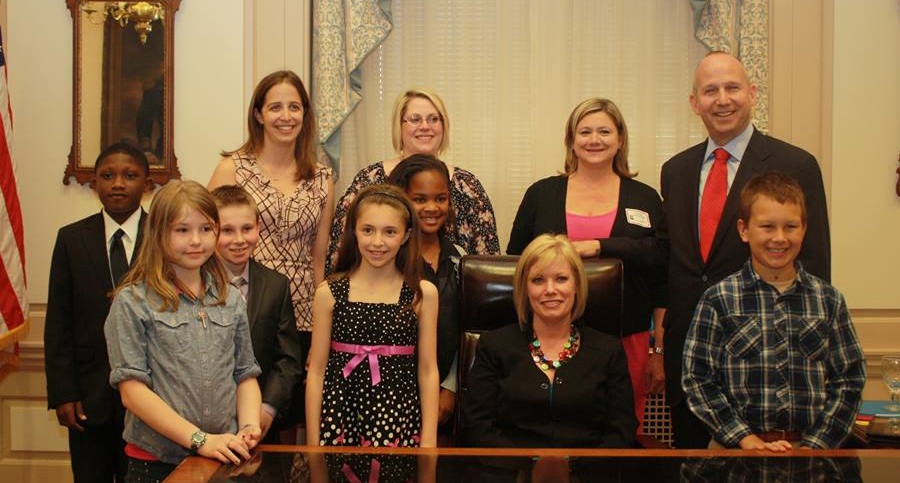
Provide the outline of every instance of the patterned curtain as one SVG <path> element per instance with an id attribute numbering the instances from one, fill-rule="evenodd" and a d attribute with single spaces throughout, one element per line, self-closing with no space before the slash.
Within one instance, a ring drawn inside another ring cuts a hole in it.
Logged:
<path id="1" fill-rule="evenodd" d="M 768 71 L 768 33 L 769 29 L 768 8 L 768 0 L 690 0 L 694 13 L 695 37 L 711 51 L 724 51 L 737 56 L 744 63 L 751 82 L 758 86 L 758 98 L 754 114 L 754 125 L 763 132 L 768 132 L 768 92 L 769 88 Z"/>
<path id="2" fill-rule="evenodd" d="M 313 0 L 313 48 L 312 97 L 315 104 L 320 141 L 333 164 L 336 174 L 340 174 L 340 141 L 341 125 L 361 100 L 361 78 L 360 67 L 366 56 L 386 38 L 392 28 L 390 5 L 390 0 Z"/>

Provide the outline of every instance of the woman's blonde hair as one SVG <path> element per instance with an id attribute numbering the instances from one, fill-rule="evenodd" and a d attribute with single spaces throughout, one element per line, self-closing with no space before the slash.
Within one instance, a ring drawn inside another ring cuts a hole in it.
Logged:
<path id="1" fill-rule="evenodd" d="M 206 188 L 194 181 L 184 181 L 174 180 L 165 185 L 153 198 L 143 232 L 143 241 L 134 265 L 121 282 L 119 288 L 143 282 L 149 291 L 156 293 L 161 298 L 162 303 L 158 310 L 165 311 L 176 311 L 179 306 L 179 290 L 183 292 L 188 291 L 176 277 L 170 261 L 170 242 L 169 238 L 171 227 L 182 218 L 187 210 L 195 210 L 204 216 L 213 227 L 215 234 L 218 235 L 219 219 L 215 201 Z M 224 304 L 227 294 L 227 279 L 225 269 L 216 252 L 201 267 L 201 274 L 210 274 L 218 292 L 217 305 Z M 202 298 L 204 294 L 194 294 Z"/>
<path id="2" fill-rule="evenodd" d="M 442 139 L 436 153 L 432 153 L 436 156 L 444 152 L 449 145 L 450 123 L 446 109 L 442 100 L 437 94 L 424 89 L 414 88 L 402 93 L 395 101 L 393 109 L 392 122 L 392 142 L 395 152 L 399 154 L 403 153 L 402 126 L 403 118 L 407 111 L 408 103 L 414 98 L 421 98 L 430 102 L 435 108 L 440 116 L 443 128 Z"/>
<path id="3" fill-rule="evenodd" d="M 533 313 L 528 298 L 528 291 L 527 287 L 529 275 L 534 267 L 541 271 L 556 261 L 561 259 L 567 262 L 571 268 L 576 282 L 576 290 L 572 316 L 573 321 L 579 319 L 584 313 L 588 291 L 587 277 L 583 263 L 575 248 L 565 235 L 556 235 L 542 234 L 537 237 L 525 248 L 518 261 L 513 278 L 513 299 L 520 327 L 524 330 L 531 322 Z"/>
<path id="4" fill-rule="evenodd" d="M 633 178 L 638 172 L 630 172 L 628 164 L 628 153 L 629 147 L 627 127 L 620 109 L 610 100 L 599 98 L 588 98 L 577 105 L 570 115 L 566 124 L 565 137 L 566 154 L 565 167 L 565 174 L 570 175 L 576 171 L 578 166 L 578 160 L 573 149 L 578 123 L 588 115 L 599 112 L 604 112 L 611 118 L 617 130 L 622 143 L 613 160 L 613 169 L 615 173 L 624 178 Z"/>

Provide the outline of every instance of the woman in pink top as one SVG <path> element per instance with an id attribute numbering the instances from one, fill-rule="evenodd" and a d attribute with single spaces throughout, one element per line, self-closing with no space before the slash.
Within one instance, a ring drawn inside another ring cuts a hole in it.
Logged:
<path id="1" fill-rule="evenodd" d="M 627 355 L 638 421 L 642 423 L 646 393 L 660 393 L 664 386 L 661 327 L 657 322 L 656 347 L 651 346 L 649 328 L 655 315 L 660 322 L 663 311 L 666 251 L 664 244 L 656 235 L 663 218 L 662 201 L 653 188 L 635 180 L 628 167 L 628 135 L 623 116 L 615 104 L 607 99 L 590 98 L 577 105 L 569 117 L 565 130 L 566 156 L 564 174 L 539 180 L 528 188 L 517 213 L 507 249 L 507 254 L 518 254 L 537 236 L 544 233 L 567 234 L 582 257 L 608 256 L 621 259 L 624 265 L 624 313 L 622 321 L 585 321 L 593 326 L 620 337 Z"/>

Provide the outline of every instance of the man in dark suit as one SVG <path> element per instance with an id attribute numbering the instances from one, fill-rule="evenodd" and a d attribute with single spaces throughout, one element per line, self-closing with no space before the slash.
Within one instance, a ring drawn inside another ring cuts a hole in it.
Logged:
<path id="1" fill-rule="evenodd" d="M 683 348 L 688 328 L 698 301 L 705 290 L 740 268 L 749 258 L 748 246 L 741 242 L 736 226 L 741 188 L 753 175 L 768 171 L 778 171 L 794 177 L 804 189 L 808 210 L 808 228 L 799 259 L 807 271 L 826 280 L 830 280 L 830 239 L 824 188 L 819 167 L 815 158 L 806 151 L 757 131 L 751 122 L 751 113 L 757 97 L 757 87 L 751 84 L 743 66 L 735 57 L 722 52 L 712 52 L 697 65 L 690 101 L 694 112 L 701 117 L 709 135 L 707 140 L 674 156 L 662 167 L 661 188 L 666 218 L 660 233 L 669 241 L 668 304 L 664 322 L 664 350 L 667 401 L 671 409 L 675 446 L 679 448 L 706 448 L 710 439 L 705 427 L 688 409 L 681 386 Z M 711 208 L 717 203 L 711 199 L 704 211 L 706 183 L 717 178 L 723 193 L 717 209 Z"/>
<path id="2" fill-rule="evenodd" d="M 242 187 L 227 184 L 212 191 L 219 209 L 220 225 L 217 250 L 229 272 L 232 285 L 239 290 L 247 305 L 252 345 L 262 372 L 258 379 L 262 393 L 263 407 L 260 419 L 264 443 L 279 444 L 278 431 L 290 427 L 296 417 L 303 414 L 302 402 L 303 398 L 302 384 L 306 352 L 296 328 L 290 293 L 289 280 L 283 275 L 256 262 L 251 256 L 259 240 L 258 212 L 255 202 Z"/>
<path id="3" fill-rule="evenodd" d="M 124 411 L 119 394 L 109 384 L 110 370 L 103 328 L 109 310 L 114 288 L 131 261 L 135 259 L 141 242 L 144 213 L 140 205 L 143 194 L 150 188 L 148 159 L 138 148 L 118 142 L 102 151 L 96 160 L 94 186 L 103 208 L 101 212 L 60 229 L 52 255 L 45 327 L 45 351 L 48 407 L 55 410 L 59 424 L 69 428 L 69 444 L 73 474 L 76 482 L 101 482 L 122 481 L 127 467 L 122 436 Z"/>

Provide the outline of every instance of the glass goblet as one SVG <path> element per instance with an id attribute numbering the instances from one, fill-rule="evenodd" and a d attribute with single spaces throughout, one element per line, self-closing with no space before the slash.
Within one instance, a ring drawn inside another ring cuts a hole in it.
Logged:
<path id="1" fill-rule="evenodd" d="M 900 355 L 887 355 L 882 357 L 881 361 L 882 377 L 884 383 L 887 387 L 891 396 L 891 403 L 886 406 L 886 409 L 893 412 L 900 412 Z"/>

